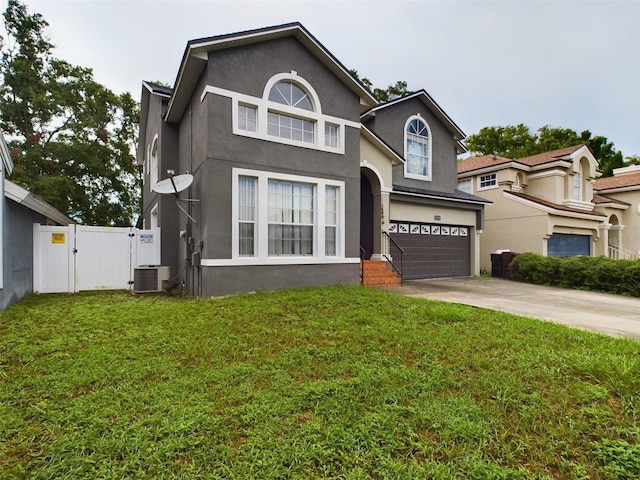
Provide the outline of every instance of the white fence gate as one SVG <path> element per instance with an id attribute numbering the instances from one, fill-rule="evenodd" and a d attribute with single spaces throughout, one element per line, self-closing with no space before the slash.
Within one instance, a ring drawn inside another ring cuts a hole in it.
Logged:
<path id="1" fill-rule="evenodd" d="M 97 227 L 76 225 L 62 226 L 45 226 L 34 223 L 34 291 L 45 293 L 75 292 L 89 290 L 132 289 L 134 268 L 143 265 L 158 265 L 160 261 L 160 229 L 145 230 L 123 227 Z"/>

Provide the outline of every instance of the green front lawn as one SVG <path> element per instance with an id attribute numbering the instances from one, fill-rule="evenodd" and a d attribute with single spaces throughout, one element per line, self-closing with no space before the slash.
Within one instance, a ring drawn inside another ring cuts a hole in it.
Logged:
<path id="1" fill-rule="evenodd" d="M 288 478 L 393 479 L 426 478 L 447 479 L 640 478 L 640 342 L 616 339 L 542 322 L 476 308 L 410 298 L 362 287 L 338 287 L 260 293 L 212 300 L 106 293 L 33 296 L 0 314 L 0 478 L 58 479 L 67 478 L 263 479 Z"/>

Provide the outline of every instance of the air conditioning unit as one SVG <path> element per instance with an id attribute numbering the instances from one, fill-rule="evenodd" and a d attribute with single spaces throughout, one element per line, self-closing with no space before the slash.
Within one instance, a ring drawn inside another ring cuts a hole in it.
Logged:
<path id="1" fill-rule="evenodd" d="M 169 279 L 169 266 L 159 266 L 150 265 L 146 266 L 141 266 L 134 268 L 134 281 L 133 290 L 135 293 L 158 292 L 164 290 L 166 283 Z"/>

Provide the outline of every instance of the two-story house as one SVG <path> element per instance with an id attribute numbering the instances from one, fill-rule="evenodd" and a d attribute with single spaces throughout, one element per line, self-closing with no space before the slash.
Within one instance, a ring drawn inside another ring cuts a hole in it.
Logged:
<path id="1" fill-rule="evenodd" d="M 494 202 L 486 210 L 486 220 L 480 249 L 483 265 L 490 265 L 490 254 L 500 250 L 510 250 L 516 252 L 532 252 L 547 256 L 602 255 L 606 253 L 606 216 L 596 210 L 593 201 L 593 183 L 600 174 L 597 161 L 586 146 L 578 145 L 518 159 L 509 159 L 491 155 L 472 157 L 458 162 L 458 188 L 469 193 L 477 194 Z"/>
<path id="2" fill-rule="evenodd" d="M 485 199 L 457 190 L 456 169 L 457 155 L 466 151 L 462 142 L 464 133 L 425 91 L 421 90 L 410 95 L 373 107 L 362 116 L 363 123 L 361 205 L 362 210 L 361 245 L 375 255 L 386 249 L 384 231 L 404 250 L 404 277 L 410 279 L 477 275 L 480 269 L 479 238 L 483 228 Z M 385 157 L 374 155 L 371 147 L 376 138 L 391 150 Z"/>
<path id="3" fill-rule="evenodd" d="M 471 275 L 476 269 L 477 232 L 481 230 L 484 200 L 456 191 L 455 162 L 464 135 L 424 91 L 382 106 L 350 72 L 299 23 L 290 24 L 189 41 L 173 89 L 143 82 L 138 159 L 144 167 L 143 214 L 145 226 L 162 228 L 162 263 L 171 267 L 172 284 L 182 283 L 191 294 L 209 296 L 264 289 L 359 283 L 361 254 L 382 260 L 384 256 L 383 230 L 410 249 L 409 236 L 425 238 L 417 245 L 422 254 L 414 263 L 437 262 L 448 257 L 461 268 L 453 271 L 441 266 L 438 275 Z M 166 194 L 167 178 L 188 174 L 188 181 L 174 194 Z M 434 276 L 432 268 L 408 266 L 410 276 Z M 443 249 L 439 255 L 428 257 L 430 247 Z M 448 237 L 439 246 L 434 237 L 444 237 Z M 414 254 L 407 252 L 410 266 Z"/>
<path id="4" fill-rule="evenodd" d="M 594 201 L 597 211 L 606 215 L 607 220 L 606 225 L 608 232 L 608 256 L 615 258 L 622 258 L 633 259 L 640 258 L 640 164 L 613 170 L 614 176 L 597 179 L 593 185 L 594 193 Z"/>

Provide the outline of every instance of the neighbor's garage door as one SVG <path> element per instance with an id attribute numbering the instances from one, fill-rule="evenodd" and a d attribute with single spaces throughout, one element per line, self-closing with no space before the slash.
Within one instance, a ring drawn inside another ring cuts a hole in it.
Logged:
<path id="1" fill-rule="evenodd" d="M 589 256 L 590 254 L 591 236 L 586 235 L 566 234 L 555 233 L 549 238 L 547 247 L 548 256 L 561 257 L 566 257 L 582 255 Z"/>
<path id="2" fill-rule="evenodd" d="M 397 222 L 392 222 L 390 226 L 390 235 L 404 250 L 404 278 L 408 279 L 470 276 L 470 240 L 468 227 Z"/>

